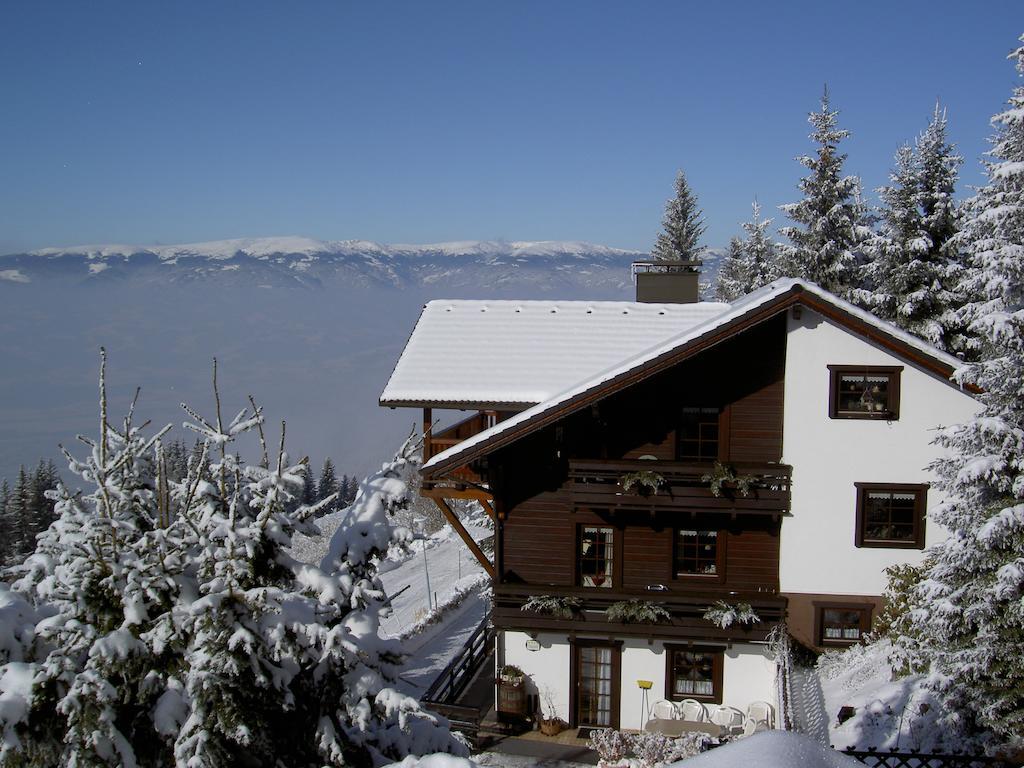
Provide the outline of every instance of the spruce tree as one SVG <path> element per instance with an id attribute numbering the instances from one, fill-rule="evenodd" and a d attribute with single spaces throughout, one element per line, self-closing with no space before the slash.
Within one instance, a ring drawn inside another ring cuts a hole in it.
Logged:
<path id="1" fill-rule="evenodd" d="M 914 148 L 904 145 L 898 150 L 889 185 L 878 189 L 882 203 L 880 232 L 871 240 L 873 296 L 870 306 L 874 312 L 942 349 L 956 351 L 956 313 L 963 301 L 956 291 L 960 268 L 957 250 L 958 212 L 953 195 L 959 167 L 962 161 L 946 138 L 946 117 L 937 104 L 931 123 L 917 139 Z"/>
<path id="2" fill-rule="evenodd" d="M 1007 109 L 992 119 L 997 128 L 986 165 L 987 182 L 970 202 L 965 225 L 978 273 L 976 289 L 982 298 L 971 306 L 972 327 L 981 340 L 981 361 L 959 369 L 955 378 L 962 384 L 979 388 L 982 410 L 973 420 L 941 431 L 938 441 L 948 453 L 934 465 L 949 500 L 934 512 L 935 519 L 949 531 L 949 538 L 932 551 L 933 560 L 918 591 L 918 606 L 912 616 L 922 629 L 921 654 L 931 669 L 929 680 L 943 698 L 953 721 L 968 726 L 979 725 L 1006 739 L 1019 738 L 1024 731 L 1024 569 L 1024 267 L 1024 85 L 1015 87 Z M 1023 46 L 1013 53 L 1019 73 L 1024 76 Z"/>
<path id="3" fill-rule="evenodd" d="M 215 415 L 208 420 L 185 406 L 203 446 L 180 482 L 171 481 L 161 437 L 170 427 L 148 437 L 129 415 L 119 426 L 108 420 L 105 377 L 102 372 L 100 434 L 82 461 L 67 454 L 70 469 L 89 489 L 74 494 L 59 485 L 59 519 L 40 537 L 36 552 L 19 568 L 16 589 L 38 613 L 35 620 L 19 609 L 18 636 L 32 639 L 0 662 L 0 681 L 10 672 L 33 682 L 23 706 L 0 706 L 0 763 L 41 768 L 58 765 L 223 768 L 241 765 L 268 768 L 284 765 L 331 767 L 376 765 L 427 752 L 465 753 L 442 719 L 423 711 L 415 700 L 394 690 L 402 647 L 377 635 L 379 616 L 389 611 L 375 560 L 412 539 L 409 530 L 392 526 L 388 516 L 409 502 L 408 475 L 418 467 L 415 447 L 408 446 L 367 483 L 361 511 L 348 517 L 332 539 L 331 554 L 322 567 L 301 563 L 288 554 L 294 532 L 317 535 L 312 518 L 335 498 L 292 511 L 292 502 L 301 491 L 303 462 L 291 465 L 285 452 L 284 424 L 274 451 L 266 446 L 261 408 L 243 409 L 230 421 L 222 417 L 214 367 Z M 256 431 L 262 459 L 255 466 L 242 462 L 235 451 L 237 440 Z M 0 588 L 0 619 L 11 603 Z"/>
<path id="4" fill-rule="evenodd" d="M 706 248 L 700 244 L 700 239 L 705 230 L 702 211 L 698 206 L 697 198 L 690 188 L 683 172 L 679 170 L 675 183 L 675 196 L 666 202 L 665 211 L 662 223 L 664 231 L 658 235 L 651 254 L 654 260 L 665 262 L 684 262 L 697 260 Z"/>
<path id="5" fill-rule="evenodd" d="M 324 461 L 317 486 L 317 491 L 318 501 L 334 495 L 338 493 L 339 488 L 334 466 L 332 460 L 328 457 Z"/>
<path id="6" fill-rule="evenodd" d="M 862 283 L 863 247 L 870 234 L 859 177 L 842 175 L 846 155 L 838 151 L 839 143 L 849 136 L 849 131 L 838 128 L 837 111 L 831 109 L 827 87 L 818 111 L 810 113 L 808 119 L 813 128 L 810 137 L 817 146 L 814 154 L 797 158 L 810 171 L 798 184 L 805 197 L 798 202 L 780 207 L 794 223 L 779 230 L 790 242 L 782 250 L 783 262 L 782 271 L 789 276 L 806 279 L 843 298 L 856 299 Z"/>
<path id="7" fill-rule="evenodd" d="M 33 504 L 34 500 L 30 475 L 22 464 L 19 469 L 12 496 L 10 506 L 10 518 L 12 526 L 11 546 L 13 556 L 19 559 L 35 547 L 35 531 L 33 525 L 35 514 Z"/>
<path id="8" fill-rule="evenodd" d="M 745 238 L 734 237 L 730 242 L 729 251 L 720 268 L 716 283 L 716 297 L 724 301 L 732 301 L 775 280 L 779 277 L 777 258 L 777 247 L 768 232 L 773 220 L 761 218 L 761 209 L 756 200 L 752 203 L 753 211 L 752 220 L 741 225 L 746 234 Z"/>
<path id="9" fill-rule="evenodd" d="M 12 495 L 8 481 L 4 478 L 0 484 L 0 565 L 4 564 L 12 553 L 12 535 L 14 523 L 10 513 Z"/>

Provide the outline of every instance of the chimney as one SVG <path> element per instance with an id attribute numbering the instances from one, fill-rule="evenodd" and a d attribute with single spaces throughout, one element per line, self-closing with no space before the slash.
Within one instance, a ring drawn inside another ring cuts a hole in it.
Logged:
<path id="1" fill-rule="evenodd" d="M 699 287 L 698 283 L 702 262 L 698 260 L 691 261 L 662 261 L 636 262 L 632 264 L 632 272 L 636 286 L 636 301 L 643 303 L 696 303 L 699 299 Z"/>

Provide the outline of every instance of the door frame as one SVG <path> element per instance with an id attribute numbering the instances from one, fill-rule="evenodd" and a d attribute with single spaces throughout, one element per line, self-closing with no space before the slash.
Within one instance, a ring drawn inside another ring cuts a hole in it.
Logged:
<path id="1" fill-rule="evenodd" d="M 612 702 L 610 727 L 617 730 L 620 726 L 621 706 L 621 656 L 623 641 L 619 640 L 575 638 L 570 638 L 571 651 L 570 656 L 570 723 L 571 727 L 579 727 L 579 678 L 580 648 L 609 648 L 612 652 L 612 689 L 611 696 Z"/>

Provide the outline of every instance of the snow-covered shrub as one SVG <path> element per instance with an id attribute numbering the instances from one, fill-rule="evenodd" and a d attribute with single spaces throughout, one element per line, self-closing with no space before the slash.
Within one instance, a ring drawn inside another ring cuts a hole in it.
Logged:
<path id="1" fill-rule="evenodd" d="M 619 764 L 626 758 L 631 746 L 626 734 L 614 729 L 607 728 L 592 731 L 588 743 L 588 747 L 597 753 L 602 764 L 607 766 Z"/>
<path id="2" fill-rule="evenodd" d="M 742 602 L 732 605 L 722 600 L 718 600 L 713 605 L 708 607 L 703 614 L 703 618 L 724 629 L 736 624 L 753 624 L 759 622 L 760 618 L 752 608 L 750 604 Z"/>
<path id="3" fill-rule="evenodd" d="M 382 764 L 408 755 L 444 751 L 467 754 L 442 721 L 393 688 L 402 648 L 377 636 L 377 619 L 386 608 L 375 559 L 391 545 L 408 539 L 408 530 L 390 528 L 388 514 L 408 501 L 404 478 L 419 462 L 411 441 L 380 471 L 365 480 L 322 568 L 297 561 L 287 552 L 296 531 L 317 532 L 311 520 L 333 497 L 309 507 L 295 504 L 306 476 L 303 463 L 290 464 L 284 449 L 284 424 L 276 451 L 267 450 L 261 408 L 243 409 L 231 422 L 222 419 L 214 369 L 215 417 L 207 420 L 188 408 L 189 428 L 201 435 L 204 447 L 180 482 L 169 479 L 161 438 L 167 428 L 147 437 L 130 413 L 118 426 L 108 420 L 103 357 L 100 436 L 86 442 L 90 455 L 79 461 L 66 452 L 71 469 L 89 489 L 85 493 L 57 489 L 59 519 L 40 537 L 36 552 L 20 567 L 15 589 L 43 615 L 32 630 L 12 631 L 26 660 L 0 665 L 0 726 L 5 734 L 3 764 L 38 766 L 278 766 L 285 755 L 289 764 L 327 766 Z M 254 466 L 240 460 L 238 439 L 258 432 L 261 458 Z M 25 612 L 9 599 L 5 607 Z"/>
<path id="4" fill-rule="evenodd" d="M 652 732 L 625 733 L 610 728 L 593 731 L 588 742 L 588 747 L 598 753 L 600 768 L 615 768 L 619 766 L 635 766 L 635 768 L 655 768 L 702 753 L 718 741 L 703 733 L 689 733 L 675 738 Z"/>
<path id="5" fill-rule="evenodd" d="M 582 609 L 582 600 L 576 597 L 568 596 L 554 596 L 543 595 L 539 596 L 530 596 L 521 607 L 521 611 L 553 616 L 562 619 L 571 619 Z"/>
<path id="6" fill-rule="evenodd" d="M 664 606 L 650 601 L 638 600 L 626 600 L 613 603 L 606 609 L 606 615 L 609 622 L 630 623 L 656 623 L 667 622 L 671 620 L 671 614 Z"/>

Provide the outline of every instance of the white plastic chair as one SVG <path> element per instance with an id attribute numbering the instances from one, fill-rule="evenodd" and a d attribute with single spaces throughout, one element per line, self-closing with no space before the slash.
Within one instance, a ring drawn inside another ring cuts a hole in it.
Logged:
<path id="1" fill-rule="evenodd" d="M 677 718 L 677 711 L 675 705 L 670 701 L 662 699 L 654 703 L 651 710 L 651 717 L 656 719 L 671 720 Z"/>
<path id="2" fill-rule="evenodd" d="M 693 699 L 684 699 L 676 704 L 679 719 L 694 722 L 706 722 L 708 718 L 708 714 L 704 705 L 700 702 Z"/>
<path id="3" fill-rule="evenodd" d="M 713 723 L 720 726 L 725 733 L 730 734 L 737 734 L 743 732 L 744 718 L 743 713 L 736 708 L 722 705 L 718 707 L 711 713 L 710 720 Z"/>
<path id="4" fill-rule="evenodd" d="M 766 702 L 760 701 L 754 701 L 749 704 L 746 713 L 746 717 L 762 727 L 757 730 L 771 730 L 774 726 L 774 711 L 772 705 Z"/>

